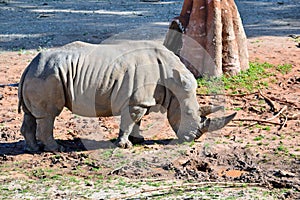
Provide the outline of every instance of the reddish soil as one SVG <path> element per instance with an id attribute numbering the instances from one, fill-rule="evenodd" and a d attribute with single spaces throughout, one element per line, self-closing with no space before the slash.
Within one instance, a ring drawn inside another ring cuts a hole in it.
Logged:
<path id="1" fill-rule="evenodd" d="M 100 118 L 85 118 L 71 114 L 66 108 L 57 119 L 54 132 L 56 140 L 66 148 L 65 152 L 56 153 L 42 152 L 31 154 L 24 151 L 25 141 L 19 130 L 24 116 L 17 113 L 17 87 L 2 85 L 18 83 L 23 70 L 38 52 L 27 49 L 40 49 L 56 47 L 77 40 L 95 43 L 99 43 L 105 39 L 163 39 L 169 21 L 180 13 L 182 0 L 156 2 L 137 0 L 115 1 L 51 1 L 25 0 L 21 1 L 3 0 L 0 4 L 0 168 L 0 199 L 107 199 L 113 197 L 118 198 L 127 192 L 126 186 L 135 192 L 145 193 L 145 188 L 137 183 L 148 182 L 157 189 L 162 188 L 157 183 L 161 180 L 174 184 L 183 183 L 191 183 L 199 187 L 186 190 L 184 194 L 175 193 L 174 199 L 188 198 L 192 194 L 200 194 L 204 192 L 206 196 L 198 199 L 218 199 L 228 197 L 232 199 L 300 199 L 300 79 L 299 0 L 236 0 L 248 39 L 250 61 L 262 63 L 267 62 L 275 66 L 267 70 L 275 75 L 268 78 L 268 86 L 260 92 L 255 91 L 246 95 L 231 95 L 231 91 L 226 91 L 225 95 L 211 96 L 199 95 L 199 104 L 204 105 L 211 103 L 224 104 L 228 113 L 239 112 L 234 121 L 220 131 L 206 134 L 194 143 L 176 145 L 176 136 L 169 126 L 165 115 L 153 114 L 142 119 L 142 128 L 146 141 L 141 145 L 135 146 L 131 149 L 120 149 L 115 147 L 113 142 L 118 132 L 118 117 Z M 210 190 L 200 190 L 199 182 L 206 186 L 213 182 L 214 186 L 226 185 L 228 189 L 211 191 L 214 196 L 207 196 Z M 292 64 L 292 69 L 286 74 L 281 74 L 275 67 L 284 64 Z M 246 183 L 244 188 L 235 188 L 238 184 L 242 185 Z M 127 185 L 118 189 L 119 185 L 124 185 L 124 179 Z M 287 35 L 298 33 L 291 38 Z M 216 115 L 225 114 L 220 112 Z"/>
<path id="2" fill-rule="evenodd" d="M 237 119 L 221 131 L 213 133 L 208 133 L 193 144 L 177 145 L 173 143 L 175 136 L 168 124 L 165 116 L 158 114 L 150 115 L 143 120 L 143 130 L 146 142 L 129 150 L 116 149 L 110 139 L 116 138 L 118 130 L 118 117 L 93 119 L 80 117 L 72 114 L 66 110 L 57 118 L 55 126 L 55 138 L 66 147 L 66 152 L 59 153 L 60 157 L 54 158 L 52 153 L 42 152 L 34 155 L 24 152 L 24 139 L 19 131 L 22 120 L 22 115 L 17 113 L 17 87 L 0 87 L 0 160 L 1 170 L 17 177 L 29 178 L 23 173 L 12 173 L 15 167 L 31 170 L 50 167 L 56 169 L 62 174 L 72 173 L 72 169 L 77 166 L 81 166 L 84 172 L 77 176 L 84 177 L 98 173 L 106 177 L 117 175 L 136 179 L 141 178 L 158 177 L 164 179 L 171 179 L 211 181 L 229 181 L 234 182 L 257 183 L 261 186 L 269 188 L 292 188 L 292 192 L 285 194 L 289 198 L 299 198 L 300 184 L 300 53 L 296 40 L 288 37 L 261 37 L 249 39 L 249 48 L 250 60 L 262 63 L 267 62 L 275 66 L 285 64 L 292 64 L 292 70 L 284 75 L 274 70 L 275 81 L 270 81 L 268 88 L 263 90 L 263 96 L 257 93 L 241 96 L 226 95 L 221 97 L 199 96 L 199 104 L 215 101 L 224 102 L 229 112 L 238 111 Z M 23 70 L 37 52 L 5 52 L 0 55 L 0 83 L 17 83 Z M 286 106 L 281 115 L 268 122 L 258 122 L 273 117 L 275 113 L 271 111 L 270 107 L 265 98 L 271 99 L 278 112 Z M 90 171 L 90 168 L 102 168 L 101 172 Z M 88 163 L 84 161 L 89 158 L 94 162 Z M 250 119 L 254 121 L 246 121 L 240 119 Z M 109 156 L 105 155 L 108 150 L 110 152 Z M 284 127 L 279 125 L 285 122 Z M 16 161 L 20 165 L 15 165 Z"/>

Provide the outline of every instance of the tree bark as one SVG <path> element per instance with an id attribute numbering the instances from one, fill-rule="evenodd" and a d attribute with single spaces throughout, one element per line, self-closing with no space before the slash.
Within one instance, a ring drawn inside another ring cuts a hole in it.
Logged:
<path id="1" fill-rule="evenodd" d="M 164 43 L 165 46 L 179 56 L 188 69 L 193 73 L 195 77 L 217 77 L 223 74 L 234 75 L 241 71 L 248 68 L 248 59 L 247 40 L 239 14 L 236 6 L 234 0 L 184 0 L 180 16 L 174 18 L 171 23 L 167 34 Z"/>

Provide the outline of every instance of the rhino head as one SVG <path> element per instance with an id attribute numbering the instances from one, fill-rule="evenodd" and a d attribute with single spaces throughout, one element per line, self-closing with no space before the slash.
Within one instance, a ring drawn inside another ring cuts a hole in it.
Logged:
<path id="1" fill-rule="evenodd" d="M 208 106 L 200 107 L 197 101 L 196 92 L 197 84 L 196 80 L 192 74 L 183 67 L 172 71 L 172 79 L 168 82 L 167 87 L 169 90 L 171 95 L 167 106 L 167 117 L 171 126 L 175 132 L 180 141 L 191 141 L 198 138 L 206 132 L 218 130 L 222 128 L 227 124 L 235 117 L 236 113 L 228 116 L 217 118 L 212 119 L 207 117 L 208 115 L 224 108 L 223 106 Z"/>
<path id="2" fill-rule="evenodd" d="M 225 126 L 235 117 L 236 113 L 227 116 L 216 118 L 208 118 L 207 115 L 224 109 L 224 106 L 204 106 L 199 108 L 195 111 L 189 109 L 188 111 L 180 109 L 181 105 L 177 99 L 173 99 L 168 110 L 167 116 L 170 124 L 172 128 L 181 142 L 187 141 L 191 141 L 198 138 L 204 134 L 204 133 L 219 130 Z"/>

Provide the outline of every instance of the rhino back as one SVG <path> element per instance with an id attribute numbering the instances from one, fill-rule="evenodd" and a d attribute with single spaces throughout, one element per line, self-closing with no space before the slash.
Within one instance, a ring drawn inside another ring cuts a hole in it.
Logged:
<path id="1" fill-rule="evenodd" d="M 158 95 L 155 92 L 158 85 L 165 86 L 167 81 L 174 79 L 172 69 L 177 68 L 182 69 L 179 59 L 171 52 L 161 45 L 149 42 L 137 42 L 114 45 L 93 45 L 79 42 L 68 45 L 56 50 L 40 53 L 30 66 L 29 75 L 43 80 L 49 76 L 54 76 L 59 78 L 64 89 L 65 101 L 66 106 L 75 113 L 80 115 L 92 117 L 101 116 L 118 115 L 123 108 L 129 104 L 139 105 L 149 107 L 156 105 L 158 101 L 165 98 L 166 93 Z"/>
<path id="2" fill-rule="evenodd" d="M 96 106 L 90 108 L 95 110 L 96 116 L 118 115 L 128 105 L 137 105 L 145 107 L 150 107 L 155 105 L 165 99 L 166 91 L 162 91 L 160 87 L 160 94 L 157 94 L 157 87 L 166 85 L 165 80 L 172 76 L 172 72 L 171 68 L 176 67 L 180 61 L 174 54 L 161 45 L 149 42 L 131 42 L 117 45 L 88 45 L 76 60 L 76 63 L 67 65 L 73 69 L 73 87 L 74 94 L 72 101 L 73 109 L 85 108 L 87 104 Z M 88 96 L 89 99 L 88 104 L 86 101 Z"/>

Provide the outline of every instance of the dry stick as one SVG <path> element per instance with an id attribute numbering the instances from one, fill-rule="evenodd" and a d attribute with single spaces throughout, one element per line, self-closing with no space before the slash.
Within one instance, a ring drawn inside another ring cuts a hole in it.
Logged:
<path id="1" fill-rule="evenodd" d="M 271 110 L 275 111 L 276 112 L 278 110 L 277 107 L 273 101 L 269 98 L 263 94 L 261 90 L 259 90 L 259 94 L 263 97 L 266 102 L 271 108 Z"/>
<path id="2" fill-rule="evenodd" d="M 293 102 L 286 100 L 279 99 L 275 97 L 271 97 L 272 100 L 275 100 L 280 102 L 283 103 L 292 105 L 299 109 L 300 109 L 297 104 L 296 102 Z"/>
<path id="3" fill-rule="evenodd" d="M 146 179 L 131 179 L 126 182 L 132 183 L 130 182 L 157 182 L 164 181 L 168 181 L 168 179 L 164 178 L 154 178 L 150 179 L 149 177 L 149 179 L 145 178 Z"/>
<path id="4" fill-rule="evenodd" d="M 198 183 L 184 183 L 180 185 L 167 186 L 163 187 L 156 188 L 150 189 L 143 189 L 140 191 L 133 194 L 127 195 L 120 197 L 116 198 L 112 198 L 111 200 L 116 199 L 124 199 L 131 198 L 133 197 L 144 193 L 159 192 L 166 190 L 179 189 L 189 187 L 209 186 L 213 185 L 217 186 L 230 187 L 243 187 L 247 186 L 252 187 L 262 187 L 264 186 L 260 183 L 243 183 L 225 182 L 202 182 Z M 195 189 L 197 189 L 196 187 Z M 193 188 L 192 190 L 194 190 Z"/>
<path id="5" fill-rule="evenodd" d="M 288 117 L 287 116 L 283 114 L 283 115 L 285 118 L 285 119 L 284 123 L 280 126 L 278 130 L 281 130 L 285 125 L 288 119 Z"/>
<path id="6" fill-rule="evenodd" d="M 286 104 L 277 114 L 270 118 L 266 119 L 268 121 L 272 120 L 279 116 L 287 107 Z"/>
<path id="7" fill-rule="evenodd" d="M 267 123 L 277 125 L 283 125 L 281 123 L 273 122 L 265 120 L 253 119 L 234 119 L 231 121 L 250 121 L 248 122 L 255 121 L 256 123 L 252 125 L 255 125 L 257 123 Z"/>
<path id="8" fill-rule="evenodd" d="M 238 97 L 242 97 L 251 95 L 258 94 L 258 92 L 252 92 L 254 93 L 239 94 L 224 94 L 220 93 L 212 94 L 198 94 L 197 92 L 197 96 L 225 96 Z"/>
<path id="9" fill-rule="evenodd" d="M 272 117 L 265 120 L 249 119 L 237 119 L 232 121 L 255 121 L 255 123 L 250 124 L 248 127 L 255 125 L 260 122 L 263 123 L 268 123 L 278 125 L 280 125 L 279 131 L 286 123 L 286 120 L 284 124 L 273 122 L 269 122 L 279 116 L 287 107 L 288 106 L 284 106 L 277 114 Z"/>
<path id="10" fill-rule="evenodd" d="M 297 120 L 298 118 L 299 115 L 300 117 L 300 113 L 296 113 L 291 116 L 287 116 L 288 120 Z"/>
<path id="11" fill-rule="evenodd" d="M 124 166 L 120 166 L 122 167 L 118 167 L 109 172 L 108 175 L 112 175 L 116 172 L 122 169 Z"/>

